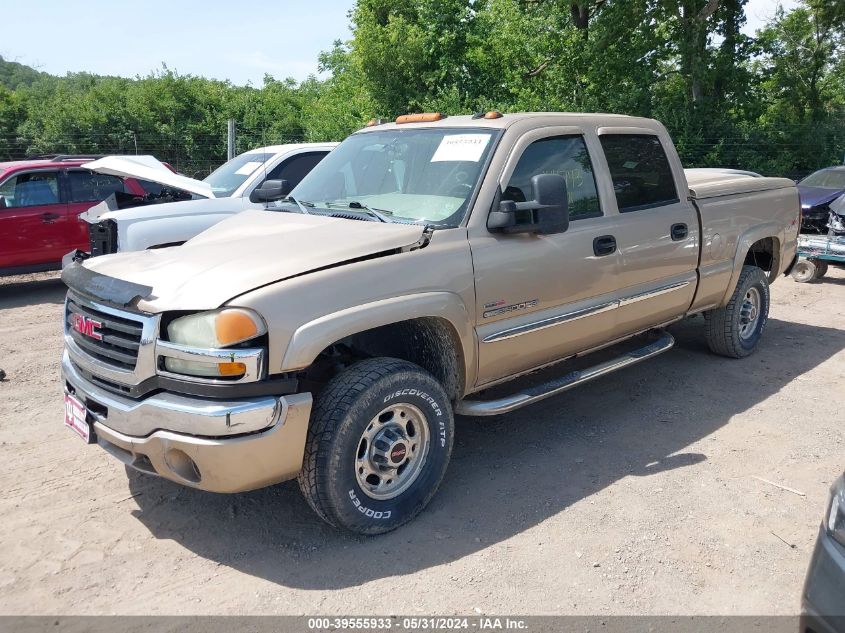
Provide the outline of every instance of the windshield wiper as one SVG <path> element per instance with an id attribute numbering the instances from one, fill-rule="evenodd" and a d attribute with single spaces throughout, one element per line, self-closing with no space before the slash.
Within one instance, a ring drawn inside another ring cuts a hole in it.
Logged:
<path id="1" fill-rule="evenodd" d="M 385 210 L 376 210 L 363 203 L 356 201 L 352 201 L 348 203 L 348 207 L 352 209 L 359 209 L 367 211 L 379 220 L 379 221 L 387 223 L 392 223 L 396 221 L 387 215 L 393 213 Z"/>
<path id="2" fill-rule="evenodd" d="M 359 201 L 351 201 L 347 203 L 344 203 L 332 201 L 327 201 L 321 205 L 329 209 L 334 208 L 349 208 L 357 211 L 359 210 L 367 212 L 377 219 L 378 221 L 388 223 L 396 223 L 397 221 L 391 217 L 393 212 L 381 209 L 375 209 Z"/>
<path id="3" fill-rule="evenodd" d="M 300 201 L 290 195 L 279 201 L 283 203 L 286 202 L 291 202 L 295 203 L 298 207 L 300 211 L 298 212 L 308 215 L 312 214 L 306 209 L 306 206 L 312 207 L 316 206 L 312 203 L 307 201 Z"/>

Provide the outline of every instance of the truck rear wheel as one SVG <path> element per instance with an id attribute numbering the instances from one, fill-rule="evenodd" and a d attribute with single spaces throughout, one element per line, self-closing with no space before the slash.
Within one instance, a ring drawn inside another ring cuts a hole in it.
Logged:
<path id="1" fill-rule="evenodd" d="M 412 363 L 391 358 L 377 358 L 359 362 L 333 378 L 317 398 L 309 427 L 302 470 L 298 479 L 303 495 L 320 517 L 335 526 L 360 534 L 380 534 L 394 529 L 414 518 L 431 500 L 444 476 L 450 457 L 453 442 L 454 420 L 450 402 L 443 388 L 431 375 Z"/>
<path id="2" fill-rule="evenodd" d="M 727 306 L 705 312 L 705 335 L 710 350 L 717 354 L 734 358 L 743 358 L 753 353 L 762 335 L 768 318 L 770 298 L 768 281 L 765 272 L 756 266 L 743 266 L 736 288 Z"/>

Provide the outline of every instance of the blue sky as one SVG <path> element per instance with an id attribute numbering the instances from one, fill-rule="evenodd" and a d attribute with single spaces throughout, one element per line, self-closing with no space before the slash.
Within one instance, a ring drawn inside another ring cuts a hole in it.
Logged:
<path id="1" fill-rule="evenodd" d="M 260 86 L 265 72 L 279 79 L 290 77 L 300 80 L 317 71 L 317 58 L 320 51 L 329 49 L 334 40 L 350 38 L 347 15 L 355 0 L 314 0 L 310 3 L 261 0 L 238 2 L 231 0 L 147 0 L 131 2 L 127 0 L 83 0 L 79 2 L 64 0 L 7 1 L 3 11 L 0 55 L 57 75 L 78 71 L 124 76 L 145 75 L 161 66 L 162 62 L 182 74 L 192 74 Z M 750 34 L 774 15 L 778 0 L 749 0 L 747 7 L 748 24 L 744 30 Z M 796 0 L 782 0 L 786 9 L 795 6 Z"/>
<path id="2" fill-rule="evenodd" d="M 69 71 L 81 71 L 122 76 L 145 75 L 164 64 L 180 73 L 231 80 L 235 83 L 261 85 L 264 74 L 269 73 L 279 79 L 291 76 L 300 80 L 317 71 L 317 58 L 320 51 L 330 49 L 334 40 L 349 40 L 347 12 L 352 8 L 355 0 L 315 0 L 311 2 L 294 2 L 262 0 L 168 0 L 84 0 L 77 2 L 63 0 L 3 1 L 2 34 L 0 38 L 0 54 L 6 59 L 30 65 L 48 73 L 62 75 Z"/>

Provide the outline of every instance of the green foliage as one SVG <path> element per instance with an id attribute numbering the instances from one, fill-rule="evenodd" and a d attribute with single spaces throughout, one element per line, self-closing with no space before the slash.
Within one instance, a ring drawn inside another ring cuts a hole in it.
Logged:
<path id="1" fill-rule="evenodd" d="M 797 175 L 841 160 L 845 150 L 845 4 L 840 0 L 805 0 L 789 13 L 782 10 L 753 39 L 743 34 L 746 0 L 359 0 L 350 15 L 353 37 L 320 55 L 319 68 L 325 78 L 311 77 L 301 83 L 267 76 L 260 88 L 175 74 L 165 67 L 146 77 L 128 79 L 77 73 L 58 78 L 0 58 L 0 160 L 47 152 L 151 153 L 189 174 L 204 175 L 226 158 L 226 119 L 235 118 L 238 128 L 238 152 L 260 145 L 296 141 L 340 140 L 373 117 L 391 118 L 406 112 L 435 110 L 455 114 L 497 109 L 504 111 L 604 111 L 658 118 L 668 126 L 686 165 L 739 167 L 771 174 Z"/>
<path id="2" fill-rule="evenodd" d="M 23 86 L 29 86 L 36 82 L 49 77 L 46 73 L 40 72 L 28 66 L 19 63 L 6 60 L 0 55 L 0 86 L 12 90 L 16 89 Z"/>

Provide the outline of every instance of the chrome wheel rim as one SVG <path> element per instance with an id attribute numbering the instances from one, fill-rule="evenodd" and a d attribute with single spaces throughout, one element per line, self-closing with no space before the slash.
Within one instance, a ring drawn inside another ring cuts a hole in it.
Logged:
<path id="1" fill-rule="evenodd" d="M 740 337 L 746 340 L 754 335 L 760 318 L 762 302 L 760 291 L 756 288 L 752 287 L 746 293 L 740 308 Z"/>
<path id="2" fill-rule="evenodd" d="M 365 494 L 376 500 L 388 500 L 402 494 L 418 477 L 426 460 L 430 444 L 427 421 L 421 410 L 407 402 L 388 406 L 372 419 L 360 438 L 354 464 L 357 482 Z"/>

